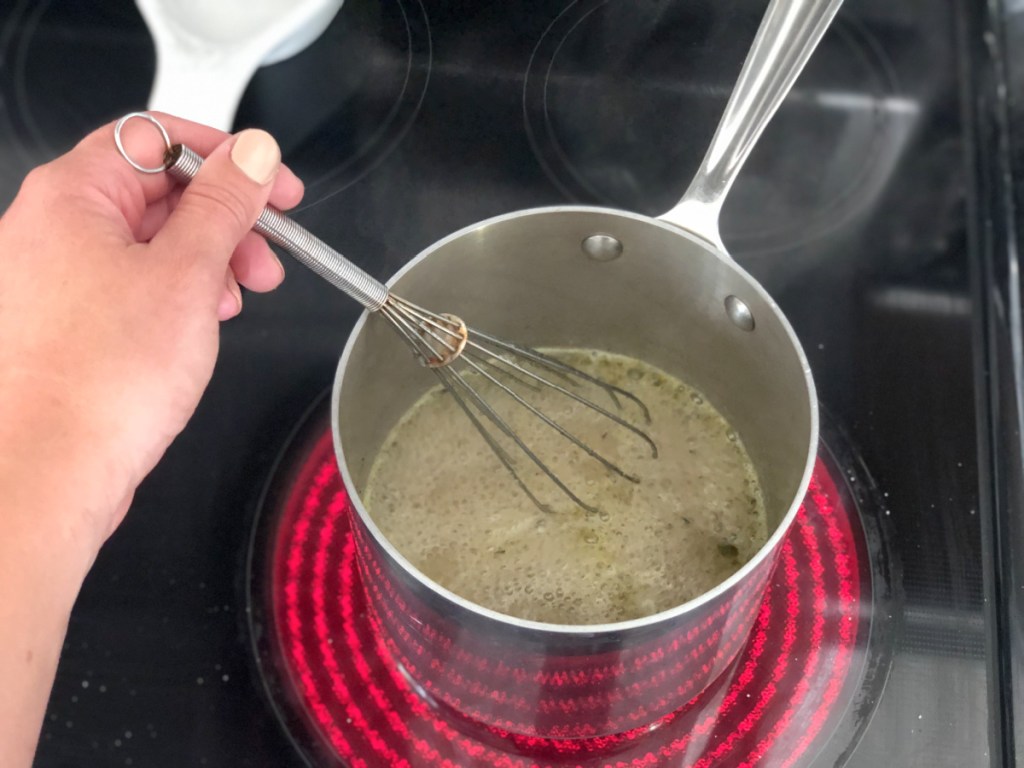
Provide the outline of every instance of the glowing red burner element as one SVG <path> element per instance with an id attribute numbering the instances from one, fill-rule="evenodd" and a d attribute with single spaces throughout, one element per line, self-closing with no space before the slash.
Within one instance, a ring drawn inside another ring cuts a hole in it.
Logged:
<path id="1" fill-rule="evenodd" d="M 870 578 L 863 562 L 863 533 L 822 460 L 817 465 L 809 493 L 785 545 L 763 602 L 750 638 L 714 638 L 707 647 L 746 643 L 735 664 L 706 690 L 671 715 L 612 736 L 567 740 L 532 738 L 470 725 L 458 716 L 435 710 L 412 689 L 372 630 L 356 563 L 356 543 L 349 526 L 346 495 L 336 468 L 329 430 L 313 443 L 278 507 L 269 564 L 271 640 L 285 695 L 304 722 L 309 756 L 322 764 L 373 767 L 417 766 L 518 768 L 682 766 L 709 768 L 716 766 L 798 766 L 818 752 L 846 707 L 841 705 L 863 676 L 868 625 L 861 621 L 860 604 L 870 605 Z M 474 685 L 470 668 L 458 684 Z M 551 685 L 571 685 L 578 681 L 558 679 Z"/>

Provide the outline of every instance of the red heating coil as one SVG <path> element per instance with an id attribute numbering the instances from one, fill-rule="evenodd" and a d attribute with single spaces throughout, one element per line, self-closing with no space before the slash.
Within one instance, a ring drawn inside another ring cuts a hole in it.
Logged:
<path id="1" fill-rule="evenodd" d="M 271 564 L 271 596 L 278 660 L 311 729 L 341 764 L 356 767 L 524 768 L 682 766 L 689 768 L 777 766 L 789 768 L 815 752 L 814 744 L 828 733 L 825 727 L 841 710 L 841 696 L 850 676 L 860 625 L 859 603 L 870 584 L 862 584 L 850 514 L 824 464 L 818 461 L 808 494 L 783 549 L 752 632 L 734 665 L 722 679 L 671 715 L 613 736 L 566 740 L 529 738 L 496 730 L 470 732 L 425 704 L 394 667 L 370 620 L 356 562 L 356 544 L 348 521 L 348 500 L 336 468 L 330 432 L 315 443 L 281 509 Z"/>

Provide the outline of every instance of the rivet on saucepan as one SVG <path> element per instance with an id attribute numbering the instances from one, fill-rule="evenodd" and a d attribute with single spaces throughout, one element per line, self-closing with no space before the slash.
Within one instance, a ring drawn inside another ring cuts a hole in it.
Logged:
<path id="1" fill-rule="evenodd" d="M 621 256 L 623 249 L 621 241 L 607 234 L 594 234 L 584 239 L 580 245 L 584 253 L 595 261 L 605 262 L 613 260 Z"/>
<path id="2" fill-rule="evenodd" d="M 736 326 L 742 330 L 747 331 L 752 331 L 755 326 L 755 320 L 747 304 L 734 295 L 730 295 L 725 298 L 724 304 L 726 311 L 729 317 Z"/>

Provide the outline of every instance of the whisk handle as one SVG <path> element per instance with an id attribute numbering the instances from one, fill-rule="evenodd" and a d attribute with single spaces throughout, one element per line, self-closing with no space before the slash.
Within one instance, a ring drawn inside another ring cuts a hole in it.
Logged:
<path id="1" fill-rule="evenodd" d="M 268 240 L 284 248 L 299 262 L 372 311 L 379 310 L 387 300 L 388 290 L 386 286 L 372 277 L 296 222 L 269 206 L 262 211 L 253 228 Z M 176 143 L 168 149 L 166 170 L 171 176 L 181 183 L 188 184 L 196 175 L 203 162 L 203 158 L 187 146 Z"/>

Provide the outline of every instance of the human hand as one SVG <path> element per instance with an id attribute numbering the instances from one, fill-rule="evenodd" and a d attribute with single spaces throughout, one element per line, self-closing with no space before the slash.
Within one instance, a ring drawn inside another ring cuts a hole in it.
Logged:
<path id="1" fill-rule="evenodd" d="M 116 152 L 112 124 L 95 131 L 67 154 L 32 172 L 0 222 L 0 528 L 0 677 L 6 684 L 0 703 L 0 752 L 4 765 L 30 766 L 71 608 L 79 588 L 100 547 L 121 520 L 137 486 L 188 420 L 211 376 L 218 347 L 218 323 L 241 310 L 239 283 L 255 291 L 271 290 L 283 279 L 282 267 L 264 241 L 249 230 L 266 202 L 285 209 L 300 201 L 303 185 L 281 165 L 277 144 L 264 132 L 249 131 L 233 136 L 161 114 L 160 119 L 174 139 L 209 157 L 195 179 L 182 191 L 166 174 L 144 175 L 132 168 Z M 158 165 L 164 146 L 148 124 L 134 120 L 122 135 L 130 155 L 145 165 Z"/>
<path id="2" fill-rule="evenodd" d="M 218 347 L 218 323 L 241 310 L 240 284 L 254 291 L 272 290 L 284 276 L 279 260 L 251 227 L 266 202 L 286 210 L 302 199 L 302 183 L 281 164 L 277 144 L 263 131 L 246 131 L 235 137 L 192 123 L 159 114 L 173 141 L 184 143 L 208 158 L 192 184 L 182 189 L 165 174 L 144 175 L 131 168 L 115 150 L 112 124 L 98 129 L 67 154 L 30 173 L 0 224 L 0 442 L 0 487 L 5 475 L 45 495 L 35 506 L 59 507 L 63 526 L 96 550 L 122 519 L 137 486 L 190 418 L 211 375 Z M 129 121 L 123 135 L 129 154 L 145 165 L 158 165 L 164 147 L 157 133 L 144 121 Z M 71 498 L 62 497 L 54 485 L 74 490 Z"/>

